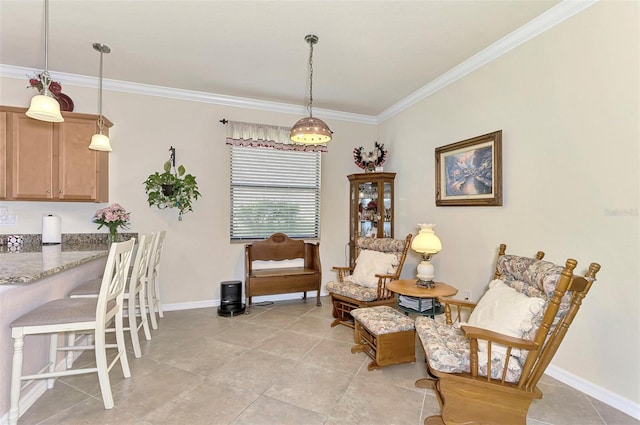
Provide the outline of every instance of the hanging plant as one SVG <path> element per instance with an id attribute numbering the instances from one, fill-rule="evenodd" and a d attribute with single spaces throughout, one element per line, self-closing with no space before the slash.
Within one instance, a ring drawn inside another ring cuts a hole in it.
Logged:
<path id="1" fill-rule="evenodd" d="M 181 165 L 176 169 L 171 160 L 168 160 L 164 165 L 162 173 L 156 172 L 150 175 L 145 181 L 145 191 L 148 196 L 148 202 L 149 206 L 156 206 L 160 209 L 173 208 L 177 208 L 179 211 L 178 221 L 182 221 L 182 215 L 188 212 L 192 212 L 192 202 L 198 199 L 201 195 L 199 191 L 195 176 L 186 173 L 185 167 Z"/>

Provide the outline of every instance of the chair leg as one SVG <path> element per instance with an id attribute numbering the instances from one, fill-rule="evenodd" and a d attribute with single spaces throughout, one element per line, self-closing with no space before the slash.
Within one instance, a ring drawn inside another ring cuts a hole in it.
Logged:
<path id="1" fill-rule="evenodd" d="M 97 370 L 98 377 L 102 396 L 105 409 L 111 409 L 114 407 L 114 403 L 110 385 L 109 373 L 106 354 L 105 337 L 105 332 L 96 332 L 94 339 L 94 346 Z"/>
<path id="2" fill-rule="evenodd" d="M 151 327 L 155 330 L 156 329 L 158 329 L 158 325 L 157 320 L 155 313 L 154 297 L 153 292 L 154 292 L 153 287 L 153 282 L 152 284 L 148 286 L 147 300 L 148 306 L 149 315 L 151 323 Z"/>
<path id="3" fill-rule="evenodd" d="M 12 364 L 12 371 L 10 389 L 10 408 L 8 418 L 8 425 L 16 425 L 19 415 L 19 405 L 21 389 L 21 378 L 23 358 L 24 337 L 22 328 L 14 328 L 12 332 L 14 340 L 14 348 Z"/>
<path id="4" fill-rule="evenodd" d="M 138 295 L 139 308 L 141 319 L 142 324 L 146 340 L 151 340 L 151 336 L 150 332 L 149 323 L 147 318 L 146 289 L 146 281 L 142 286 L 140 291 Z"/>
<path id="5" fill-rule="evenodd" d="M 141 358 L 141 350 L 139 341 L 138 332 L 137 317 L 135 307 L 135 302 L 130 302 L 128 315 L 129 329 L 131 339 L 134 352 L 134 356 L 137 358 Z M 135 300 L 135 295 L 130 299 Z"/>
<path id="6" fill-rule="evenodd" d="M 118 354 L 120 362 L 124 377 L 128 378 L 131 376 L 126 350 L 124 334 L 122 313 L 121 312 L 116 315 L 115 320 L 115 329 L 117 346 Z"/>
<path id="7" fill-rule="evenodd" d="M 160 297 L 160 293 L 159 280 L 156 275 L 156 277 L 154 280 L 154 303 L 158 310 L 158 314 L 160 318 L 164 318 L 164 314 L 162 304 Z"/>
<path id="8" fill-rule="evenodd" d="M 56 371 L 55 370 L 57 360 L 58 346 L 58 334 L 53 332 L 50 336 L 49 353 L 49 361 L 48 372 L 52 373 Z M 47 381 L 47 389 L 53 389 L 55 382 L 55 378 L 49 378 L 45 381 Z"/>
<path id="9" fill-rule="evenodd" d="M 66 356 L 66 365 L 67 369 L 68 369 L 72 368 L 74 360 L 74 351 L 72 350 L 68 350 Z M 76 346 L 75 345 L 76 336 L 75 332 L 69 332 L 67 336 L 67 346 L 70 347 Z"/>

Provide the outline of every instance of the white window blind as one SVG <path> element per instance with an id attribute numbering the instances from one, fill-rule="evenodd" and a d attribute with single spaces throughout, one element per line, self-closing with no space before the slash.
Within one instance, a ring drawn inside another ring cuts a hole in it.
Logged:
<path id="1" fill-rule="evenodd" d="M 281 150 L 258 147 L 231 146 L 231 181 L 230 185 L 231 207 L 230 233 L 232 240 L 264 239 L 277 232 L 282 232 L 293 238 L 318 238 L 320 217 L 320 152 Z"/>

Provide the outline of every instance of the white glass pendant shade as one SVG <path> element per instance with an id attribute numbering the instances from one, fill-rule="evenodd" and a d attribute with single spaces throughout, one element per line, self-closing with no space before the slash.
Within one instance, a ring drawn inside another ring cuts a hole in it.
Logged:
<path id="1" fill-rule="evenodd" d="M 96 134 L 92 136 L 90 146 L 89 144 L 89 149 L 100 151 L 104 151 L 111 152 L 112 150 L 108 136 L 101 134 Z"/>
<path id="2" fill-rule="evenodd" d="M 56 99 L 50 96 L 43 94 L 38 94 L 31 99 L 30 107 L 26 113 L 27 116 L 34 119 L 50 122 L 63 122 L 64 120 L 60 111 L 60 105 Z"/>
<path id="3" fill-rule="evenodd" d="M 93 43 L 93 48 L 100 53 L 100 64 L 99 87 L 99 99 L 98 103 L 99 109 L 99 116 L 98 121 L 99 133 L 92 135 L 91 142 L 88 148 L 92 150 L 111 152 L 112 150 L 108 136 L 102 134 L 104 124 L 104 120 L 102 114 L 103 70 L 103 54 L 110 53 L 111 49 L 107 45 L 100 43 Z"/>
<path id="4" fill-rule="evenodd" d="M 295 143 L 308 144 L 320 144 L 328 142 L 332 139 L 331 131 L 325 122 L 317 118 L 311 117 L 305 117 L 296 122 L 291 130 L 290 137 Z"/>

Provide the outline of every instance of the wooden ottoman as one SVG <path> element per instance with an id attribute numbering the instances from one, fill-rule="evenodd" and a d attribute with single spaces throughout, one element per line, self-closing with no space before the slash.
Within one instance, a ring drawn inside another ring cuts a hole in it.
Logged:
<path id="1" fill-rule="evenodd" d="M 364 352 L 373 360 L 367 367 L 370 371 L 381 367 L 394 364 L 415 362 L 415 326 L 413 320 L 389 306 L 377 306 L 365 308 L 352 309 L 351 314 L 354 318 L 354 328 L 356 344 L 351 349 L 351 353 Z"/>

